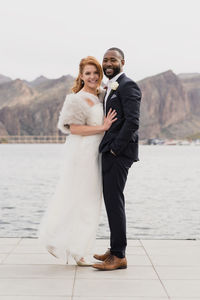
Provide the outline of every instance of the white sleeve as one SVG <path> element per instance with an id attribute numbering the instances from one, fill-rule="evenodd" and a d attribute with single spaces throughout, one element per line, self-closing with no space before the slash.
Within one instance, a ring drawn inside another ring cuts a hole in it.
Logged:
<path id="1" fill-rule="evenodd" d="M 87 116 L 88 110 L 88 106 L 83 99 L 75 94 L 71 94 L 67 95 L 60 113 L 58 122 L 57 126 L 63 133 L 70 134 L 70 130 L 69 125 L 74 124 L 81 125 L 85 125 L 86 123 Z"/>

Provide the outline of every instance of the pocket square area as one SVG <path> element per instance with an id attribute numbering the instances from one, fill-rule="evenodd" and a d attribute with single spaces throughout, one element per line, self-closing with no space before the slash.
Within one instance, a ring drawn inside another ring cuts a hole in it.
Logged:
<path id="1" fill-rule="evenodd" d="M 112 95 L 112 98 L 111 96 L 110 100 L 113 99 L 114 99 L 118 97 L 116 95 Z"/>

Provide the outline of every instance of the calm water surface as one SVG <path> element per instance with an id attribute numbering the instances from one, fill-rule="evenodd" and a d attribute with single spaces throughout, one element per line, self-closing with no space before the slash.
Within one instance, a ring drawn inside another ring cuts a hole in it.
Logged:
<path id="1" fill-rule="evenodd" d="M 127 229 L 128 238 L 159 239 L 200 239 L 200 147 L 196 146 L 140 146 L 140 162 L 135 163 L 130 170 L 125 192 L 126 197 Z M 1 144 L 0 150 L 0 237 L 36 237 L 39 224 L 49 200 L 52 196 L 59 177 L 59 170 L 62 163 L 62 144 L 11 144 L 7 145 Z M 109 232 L 105 211 L 103 206 L 102 210 L 101 221 L 99 226 L 98 237 L 103 238 L 109 238 Z"/>

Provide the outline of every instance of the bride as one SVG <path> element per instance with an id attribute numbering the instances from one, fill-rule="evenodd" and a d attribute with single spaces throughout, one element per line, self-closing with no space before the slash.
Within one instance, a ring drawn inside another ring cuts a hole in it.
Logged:
<path id="1" fill-rule="evenodd" d="M 91 251 L 95 242 L 97 228 L 100 214 L 102 195 L 101 158 L 98 150 L 100 142 L 105 131 L 109 129 L 112 123 L 116 121 L 116 112 L 110 110 L 106 118 L 104 117 L 103 110 L 103 103 L 104 91 L 99 89 L 103 76 L 102 69 L 98 61 L 93 57 L 89 56 L 81 60 L 79 67 L 79 74 L 72 89 L 73 93 L 67 95 L 59 117 L 58 128 L 64 133 L 69 134 L 64 145 L 64 153 L 62 170 L 60 176 L 54 195 L 50 202 L 40 225 L 39 234 L 39 238 L 49 252 L 56 257 L 61 257 L 67 260 L 69 255 L 73 257 L 78 265 L 86 266 L 91 264 L 84 259 Z"/>

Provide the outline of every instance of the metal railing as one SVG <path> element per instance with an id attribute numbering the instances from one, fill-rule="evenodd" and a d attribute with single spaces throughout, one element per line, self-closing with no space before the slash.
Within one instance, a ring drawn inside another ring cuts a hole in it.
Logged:
<path id="1" fill-rule="evenodd" d="M 0 143 L 37 143 L 64 143 L 66 139 L 66 136 L 57 135 L 55 136 L 29 136 L 24 135 L 20 136 L 0 136 Z"/>

